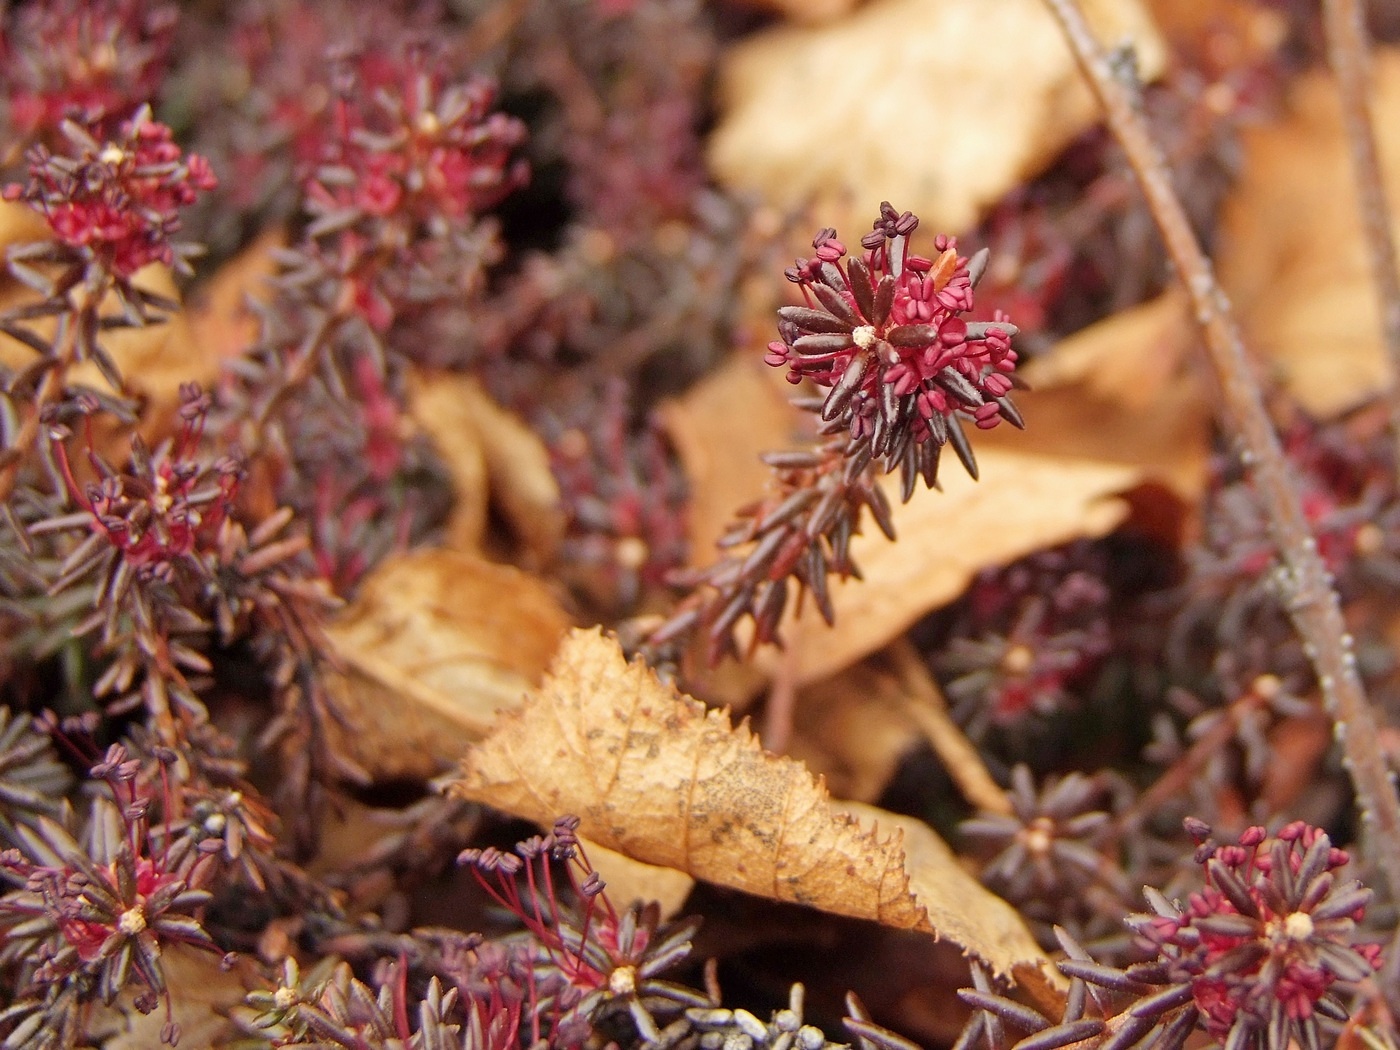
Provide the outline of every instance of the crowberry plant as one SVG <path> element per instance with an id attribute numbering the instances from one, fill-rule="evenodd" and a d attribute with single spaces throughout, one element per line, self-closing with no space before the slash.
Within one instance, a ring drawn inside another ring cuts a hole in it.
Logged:
<path id="1" fill-rule="evenodd" d="M 833 621 L 827 577 L 860 576 L 848 549 L 866 507 L 887 537 L 894 538 L 889 502 L 878 477 L 898 470 L 905 502 L 920 484 L 936 487 L 941 448 L 949 443 L 973 478 L 978 473 L 963 421 L 988 430 L 1004 417 L 1019 427 L 1022 420 L 1008 397 L 1017 358 L 1009 343 L 1016 330 L 1006 319 L 971 323 L 964 318 L 975 306 L 974 288 L 986 265 L 985 253 L 970 259 L 958 254 L 955 238 L 935 237 L 936 260 L 910 253 L 909 238 L 918 227 L 918 218 L 884 203 L 871 233 L 862 238 L 863 253 L 840 266 L 848 251 L 830 227 L 819 231 L 812 243 L 816 253 L 785 271 L 809 304 L 779 309 L 779 340 L 770 342 L 766 362 L 786 369 L 792 383 L 808 380 L 828 392 L 821 398 L 800 399 L 796 404 L 818 415 L 821 442 L 815 450 L 771 453 L 764 457 L 775 473 L 772 495 L 744 509 L 719 546 L 739 551 L 698 572 L 678 574 L 676 581 L 694 592 L 640 646 L 656 658 L 696 631 L 707 635 L 710 662 L 740 651 L 735 631 L 742 618 L 752 619 L 754 643 L 779 641 L 779 625 L 791 599 L 809 593 L 824 619 Z"/>

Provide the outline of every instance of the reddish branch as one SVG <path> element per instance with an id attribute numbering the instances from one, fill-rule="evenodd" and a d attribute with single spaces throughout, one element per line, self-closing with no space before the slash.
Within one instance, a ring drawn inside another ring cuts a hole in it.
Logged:
<path id="1" fill-rule="evenodd" d="M 1396 891 L 1400 889 L 1400 802 L 1380 748 L 1376 722 L 1363 688 L 1337 596 L 1308 525 L 1281 446 L 1267 412 L 1230 305 L 1172 187 L 1166 163 L 1135 100 L 1134 88 L 1123 81 L 1074 0 L 1045 0 L 1062 29 L 1140 183 L 1176 269 L 1188 290 L 1211 362 L 1222 389 L 1221 423 L 1234 435 L 1253 485 L 1268 516 L 1271 538 L 1281 561 L 1276 575 L 1287 608 L 1315 670 L 1325 704 L 1343 748 L 1343 762 L 1352 779 L 1360 812 L 1373 834 L 1371 842 L 1378 864 Z"/>

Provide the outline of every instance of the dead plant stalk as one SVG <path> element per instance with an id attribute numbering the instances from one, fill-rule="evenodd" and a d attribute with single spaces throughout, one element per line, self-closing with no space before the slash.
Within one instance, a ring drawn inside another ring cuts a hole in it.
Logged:
<path id="1" fill-rule="evenodd" d="M 1046 0 L 1126 155 L 1144 193 L 1176 269 L 1188 291 L 1221 392 L 1220 421 L 1234 436 L 1258 497 L 1262 502 L 1280 562 L 1276 578 L 1287 608 L 1315 670 L 1325 704 L 1343 748 L 1343 762 L 1354 784 L 1358 807 L 1372 834 L 1370 847 L 1393 892 L 1400 892 L 1400 801 L 1380 748 L 1376 721 L 1358 674 L 1352 640 L 1347 632 L 1336 593 L 1308 525 L 1283 452 L 1249 362 L 1229 300 L 1215 278 L 1211 264 L 1192 231 L 1184 209 L 1173 188 L 1164 158 L 1136 101 L 1135 87 L 1122 80 L 1076 0 Z"/>

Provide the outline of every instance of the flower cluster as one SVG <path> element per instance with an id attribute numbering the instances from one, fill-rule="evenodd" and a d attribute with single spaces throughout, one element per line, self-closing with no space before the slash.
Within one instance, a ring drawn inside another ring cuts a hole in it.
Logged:
<path id="1" fill-rule="evenodd" d="M 318 630 L 319 616 L 333 602 L 321 581 L 307 578 L 305 537 L 281 535 L 292 515 L 282 510 L 247 530 L 233 506 L 242 474 L 241 461 L 231 456 L 213 456 L 200 444 L 211 399 L 192 383 L 182 388 L 181 431 L 149 452 L 139 438 L 133 440 L 131 462 L 121 469 L 111 465 L 96 451 L 90 400 L 79 399 L 86 416 L 87 464 L 98 480 L 81 484 L 67 450 L 68 426 L 56 423 L 50 425 L 50 448 L 77 512 L 40 517 L 27 530 L 64 553 L 48 585 L 51 593 L 72 591 L 89 596 L 94 609 L 72 628 L 76 635 L 96 635 L 99 655 L 113 658 L 92 687 L 96 697 L 115 696 L 114 711 L 145 704 L 166 735 L 177 731 L 173 718 L 181 715 L 190 726 L 207 718 L 192 675 L 211 669 L 204 650 L 215 635 L 225 644 L 246 636 L 274 662 L 317 649 L 309 635 Z"/>
<path id="2" fill-rule="evenodd" d="M 1353 935 L 1372 893 L 1354 880 L 1343 880 L 1336 874 L 1350 862 L 1347 852 L 1333 847 L 1326 833 L 1299 820 L 1270 836 L 1263 827 L 1249 827 L 1235 844 L 1220 846 L 1209 840 L 1210 828 L 1193 820 L 1187 829 L 1200 844 L 1196 859 L 1205 871 L 1204 888 L 1191 894 L 1184 907 L 1151 893 L 1155 914 L 1136 917 L 1129 922 L 1157 952 L 1157 960 L 1129 969 L 1131 978 L 1185 988 L 1209 1034 L 1232 1045 L 1246 1045 L 1268 1032 L 1269 1045 L 1283 1047 L 1293 1038 L 1308 1046 L 1319 1045 L 1319 1019 L 1345 1020 L 1346 1011 L 1332 992 L 1335 983 L 1360 981 L 1380 967 L 1379 945 L 1353 945 Z"/>
<path id="3" fill-rule="evenodd" d="M 385 333 L 405 307 L 471 290 L 479 274 L 461 261 L 486 253 L 477 217 L 526 181 L 527 166 L 516 155 L 526 136 L 523 123 L 495 110 L 495 88 L 484 79 L 455 77 L 443 57 L 426 47 L 406 47 L 396 60 L 367 67 L 362 62 L 347 70 L 348 85 L 334 106 L 319 158 L 304 182 L 304 205 L 312 220 L 309 230 L 324 266 L 343 277 L 350 302 L 376 332 Z"/>
<path id="4" fill-rule="evenodd" d="M 19 966 L 27 975 L 21 986 L 39 993 L 47 986 L 79 988 L 109 1004 L 131 983 L 144 988 L 135 1004 L 147 1014 L 164 999 L 167 1017 L 161 1038 L 172 1045 L 179 1040 L 161 962 L 162 949 L 179 942 L 214 951 L 215 945 L 201 924 L 200 915 L 211 896 L 204 888 L 213 866 L 200 849 L 154 849 L 149 814 L 153 799 L 138 779 L 139 766 L 120 745 L 114 745 L 91 771 L 94 778 L 106 781 L 110 796 L 97 798 L 81 845 L 60 822 L 46 818 L 21 833 L 21 848 L 0 852 L 0 872 L 22 885 L 0 897 L 0 925 L 6 932 L 0 963 Z M 0 1017 L 0 1025 L 16 1022 L 8 1037 L 12 1045 L 23 1045 L 45 1021 L 44 1002 L 24 996 Z"/>
<path id="5" fill-rule="evenodd" d="M 779 341 L 770 342 L 766 362 L 787 367 L 793 383 L 807 379 L 830 389 L 823 398 L 800 398 L 794 404 L 819 415 L 817 448 L 764 455 L 775 476 L 766 497 L 741 510 L 718 544 L 729 553 L 710 567 L 676 574 L 672 581 L 693 591 L 668 618 L 648 632 L 636 647 L 654 662 L 671 660 L 682 641 L 698 630 L 707 633 L 710 662 L 740 652 L 735 630 L 746 615 L 754 623 L 753 644 L 779 641 L 779 625 L 792 597 L 809 594 L 827 623 L 835 619 L 827 580 L 832 575 L 860 577 L 849 550 L 867 508 L 886 537 L 895 538 L 890 503 L 878 476 L 899 471 L 901 500 L 908 501 L 921 483 L 936 488 L 942 446 L 950 443 L 965 469 L 976 479 L 976 461 L 959 417 L 969 418 L 984 430 L 1003 417 L 1020 426 L 1020 416 L 1007 396 L 1017 356 L 1009 344 L 1017 329 L 1006 321 L 969 323 L 961 315 L 973 306 L 973 290 L 987 262 L 984 253 L 972 260 L 960 256 L 952 239 L 939 235 L 936 261 L 909 254 L 908 238 L 919 222 L 910 212 L 899 214 L 885 201 L 872 233 L 863 238 L 864 254 L 838 266 L 847 251 L 829 227 L 813 240 L 818 255 L 786 270 L 787 278 L 801 288 L 809 304 L 779 309 Z"/>
<path id="6" fill-rule="evenodd" d="M 1072 920 L 1085 922 L 1098 911 L 1122 916 L 1121 902 L 1128 898 L 1128 881 L 1103 846 L 1112 817 L 1100 807 L 1107 789 L 1103 777 L 1090 777 L 1078 772 L 1048 779 L 1039 792 L 1028 767 L 1020 763 L 1012 769 L 1009 797 L 1013 808 L 1010 814 L 983 812 L 959 825 L 960 834 L 997 850 L 982 869 L 981 878 L 1031 918 L 1042 921 L 1049 915 L 1062 925 Z"/>
<path id="7" fill-rule="evenodd" d="M 527 169 L 514 155 L 525 139 L 524 124 L 494 109 L 495 88 L 486 80 L 449 81 L 444 68 L 413 52 L 399 65 L 388 68 L 387 83 L 367 85 L 365 92 L 336 101 L 325 155 L 308 185 L 308 205 L 314 216 L 352 208 L 381 218 L 398 215 L 411 222 L 429 223 L 441 216 L 456 217 L 483 212 L 524 181 Z"/>
<path id="8" fill-rule="evenodd" d="M 120 572 L 171 577 L 175 563 L 213 545 L 232 507 L 243 471 L 238 461 L 226 457 L 209 464 L 196 461 L 210 399 L 192 383 L 182 390 L 181 429 L 177 436 L 150 454 L 138 440 L 133 446 L 134 471 L 120 475 L 92 457 L 101 480 L 82 487 L 75 478 L 64 444 L 57 440 L 53 447 L 72 497 L 89 516 L 93 535 L 104 537 L 119 558 Z M 90 448 L 93 442 L 89 413 L 87 438 Z M 56 431 L 55 436 L 66 436 L 65 431 Z M 97 406 L 88 404 L 90 414 Z"/>
<path id="9" fill-rule="evenodd" d="M 177 17 L 175 5 L 147 0 L 60 0 L 48 3 L 23 5 L 10 15 L 13 25 L 0 33 L 0 83 L 8 103 L 8 121 L 21 135 L 54 134 L 66 119 L 87 126 L 104 125 L 154 97 L 168 60 Z"/>
<path id="10" fill-rule="evenodd" d="M 194 203 L 200 192 L 214 189 L 218 182 L 206 160 L 197 154 L 183 156 L 168 127 L 153 120 L 147 106 L 121 125 L 119 136 L 103 145 L 75 123 L 63 125 L 71 147 L 69 155 L 54 154 L 42 145 L 34 148 L 29 159 L 29 182 L 26 186 L 12 185 L 4 190 L 7 199 L 24 201 L 44 216 L 60 242 L 88 255 L 101 269 L 119 279 L 127 279 L 152 262 L 175 265 L 184 259 L 170 238 L 180 229 L 179 210 Z"/>
<path id="11" fill-rule="evenodd" d="M 1045 716 L 1070 706 L 1075 688 L 1093 673 L 1110 649 L 1109 601 L 1104 552 L 1093 544 L 1082 542 L 1034 554 L 1004 567 L 981 572 L 954 610 L 947 646 L 933 661 L 955 706 L 955 715 L 975 738 L 991 727 L 1023 724 L 1031 714 Z"/>
<path id="12" fill-rule="evenodd" d="M 974 287 L 988 259 L 982 254 L 971 260 L 958 254 L 956 240 L 941 234 L 934 241 L 934 259 L 909 253 L 909 239 L 919 219 L 884 202 L 872 232 L 861 239 L 863 253 L 840 265 L 848 251 L 830 227 L 819 232 L 812 242 L 816 255 L 786 270 L 786 277 L 800 288 L 808 305 L 781 308 L 778 340 L 769 344 L 768 364 L 787 367 L 791 382 L 808 379 L 829 390 L 822 409 L 823 420 L 842 420 L 856 437 L 869 433 L 876 456 L 898 452 L 907 433 L 917 442 L 945 443 L 959 413 L 971 418 L 979 429 L 992 428 L 1003 418 L 1019 425 L 1020 417 L 1008 399 L 1017 356 L 1009 341 L 1018 330 L 1005 318 L 969 323 L 964 316 L 974 307 Z"/>
<path id="13" fill-rule="evenodd" d="M 647 589 L 664 583 L 668 573 L 682 565 L 688 548 L 685 518 L 686 486 L 656 418 L 648 418 L 640 428 L 630 429 L 625 384 L 610 382 L 589 422 L 565 427 L 561 422 L 549 445 L 551 469 L 559 485 L 568 520 L 563 552 L 564 563 L 589 595 L 605 607 L 634 608 Z"/>
<path id="14" fill-rule="evenodd" d="M 1180 906 L 1149 886 L 1146 892 L 1155 913 L 1128 919 L 1154 957 L 1123 969 L 1100 964 L 1066 931 L 1055 929 L 1067 957 L 1056 964 L 1071 983 L 1059 1021 L 994 993 L 981 969 L 974 968 L 975 987 L 958 993 L 975 1011 L 956 1046 L 960 1050 L 981 1044 L 998 1050 L 1013 1045 L 1051 1050 L 1103 1033 L 1102 1047 L 1120 1050 L 1149 1043 L 1156 1050 L 1182 1050 L 1200 1029 L 1231 1050 L 1321 1050 L 1327 1030 L 1349 1020 L 1338 985 L 1365 980 L 1381 966 L 1379 945 L 1354 943 L 1355 929 L 1372 894 L 1357 882 L 1337 877 L 1350 858 L 1319 829 L 1296 821 L 1271 836 L 1263 827 L 1248 828 L 1233 845 L 1216 845 L 1204 823 L 1188 818 L 1185 827 L 1199 845 L 1195 859 L 1204 870 L 1204 886 Z M 1009 1036 L 1007 1026 L 1032 1038 Z"/>
<path id="15" fill-rule="evenodd" d="M 550 834 L 522 841 L 511 854 L 492 849 L 463 851 L 459 861 L 470 866 L 488 895 L 522 921 L 530 937 L 526 972 L 530 994 L 549 1005 L 528 1010 L 528 1030 L 519 1031 L 534 1046 L 546 1035 L 554 1046 L 575 1046 L 585 1041 L 590 1029 L 613 1019 L 628 1019 L 638 1033 L 652 1043 L 661 1041 L 661 1021 L 673 1021 L 689 1008 L 714 1006 L 707 997 L 658 976 L 688 956 L 697 920 L 662 929 L 656 904 L 619 912 L 605 895 L 603 882 L 590 865 L 578 842 L 576 816 L 557 820 Z M 550 862 L 564 862 L 569 894 L 579 902 L 577 907 L 567 904 Z M 528 891 L 522 895 L 517 876 L 523 873 Z"/>

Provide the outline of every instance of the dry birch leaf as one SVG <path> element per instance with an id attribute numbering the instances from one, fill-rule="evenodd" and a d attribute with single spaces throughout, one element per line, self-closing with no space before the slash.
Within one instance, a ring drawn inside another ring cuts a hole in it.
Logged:
<path id="1" fill-rule="evenodd" d="M 525 692 L 538 682 L 570 620 L 546 584 L 517 569 L 460 552 L 425 549 L 387 560 L 365 582 L 358 597 L 327 630 L 330 654 L 343 670 L 328 677 L 328 688 L 349 726 L 338 744 L 354 762 L 378 778 L 423 778 L 435 775 L 455 762 L 467 743 L 484 735 L 500 710 L 516 707 Z"/>
<path id="2" fill-rule="evenodd" d="M 1002 427 L 978 436 L 978 447 L 1016 449 L 1052 456 L 1131 465 L 1142 470 L 1143 480 L 1165 485 L 1185 507 L 1197 503 L 1207 479 L 1212 415 L 1199 370 L 1183 366 L 1197 346 L 1195 326 L 1183 296 L 1172 292 L 1105 319 L 1059 343 L 1051 353 L 1033 361 L 1020 372 L 1032 389 L 1017 393 L 1016 402 L 1028 422 L 1025 433 Z"/>
<path id="3" fill-rule="evenodd" d="M 1037 455 L 990 448 L 977 451 L 982 481 L 974 481 L 952 465 L 942 473 L 943 492 L 921 489 L 905 504 L 899 504 L 897 478 L 884 479 L 898 540 L 889 542 L 872 523 L 852 541 L 851 552 L 865 579 L 834 580 L 830 588 L 836 624 L 829 627 L 812 608 L 787 618 L 782 629 L 789 654 L 764 647 L 753 661 L 771 673 L 786 658 L 799 685 L 817 681 L 884 647 L 921 617 L 961 594 L 977 572 L 1077 538 L 1105 536 L 1128 518 L 1129 504 L 1116 496 L 1142 481 L 1142 470 L 1129 465 Z"/>
<path id="4" fill-rule="evenodd" d="M 953 233 L 974 225 L 981 210 L 1045 166 L 1072 139 L 1100 116 L 1056 25 L 1040 0 L 877 0 L 843 20 L 814 28 L 784 27 L 757 34 L 732 49 L 721 70 L 721 118 L 709 146 L 709 163 L 725 185 L 755 191 L 772 203 L 812 198 L 822 222 L 863 231 L 882 198 L 916 213 L 935 229 Z M 1104 40 L 1133 40 L 1144 79 L 1156 77 L 1164 65 L 1164 47 L 1139 0 L 1097 0 L 1086 5 Z"/>
<path id="5" fill-rule="evenodd" d="M 1218 262 L 1220 278 L 1237 307 L 1252 346 L 1274 363 L 1291 393 L 1313 414 L 1330 417 L 1352 407 L 1386 387 L 1390 375 L 1381 347 L 1379 313 L 1370 276 L 1337 92 L 1329 74 L 1322 69 L 1298 78 L 1289 96 L 1287 116 L 1279 122 L 1245 130 L 1241 174 L 1222 214 L 1222 233 Z M 1400 49 L 1378 48 L 1374 56 L 1373 120 L 1391 200 L 1400 199 Z"/>
<path id="6" fill-rule="evenodd" d="M 547 678 L 522 707 L 503 716 L 489 736 L 466 753 L 461 778 L 448 790 L 546 825 L 565 812 L 579 815 L 588 838 L 642 861 L 684 871 L 693 876 L 753 894 L 947 938 L 1003 975 L 1039 969 L 1045 958 L 1013 908 L 976 883 L 930 830 L 909 850 L 893 815 L 865 810 L 880 826 L 840 814 L 823 785 L 798 761 L 765 753 L 746 726 L 733 727 L 726 712 L 712 710 L 660 683 L 645 663 L 627 663 L 615 641 L 594 630 L 572 632 L 561 646 Z"/>

